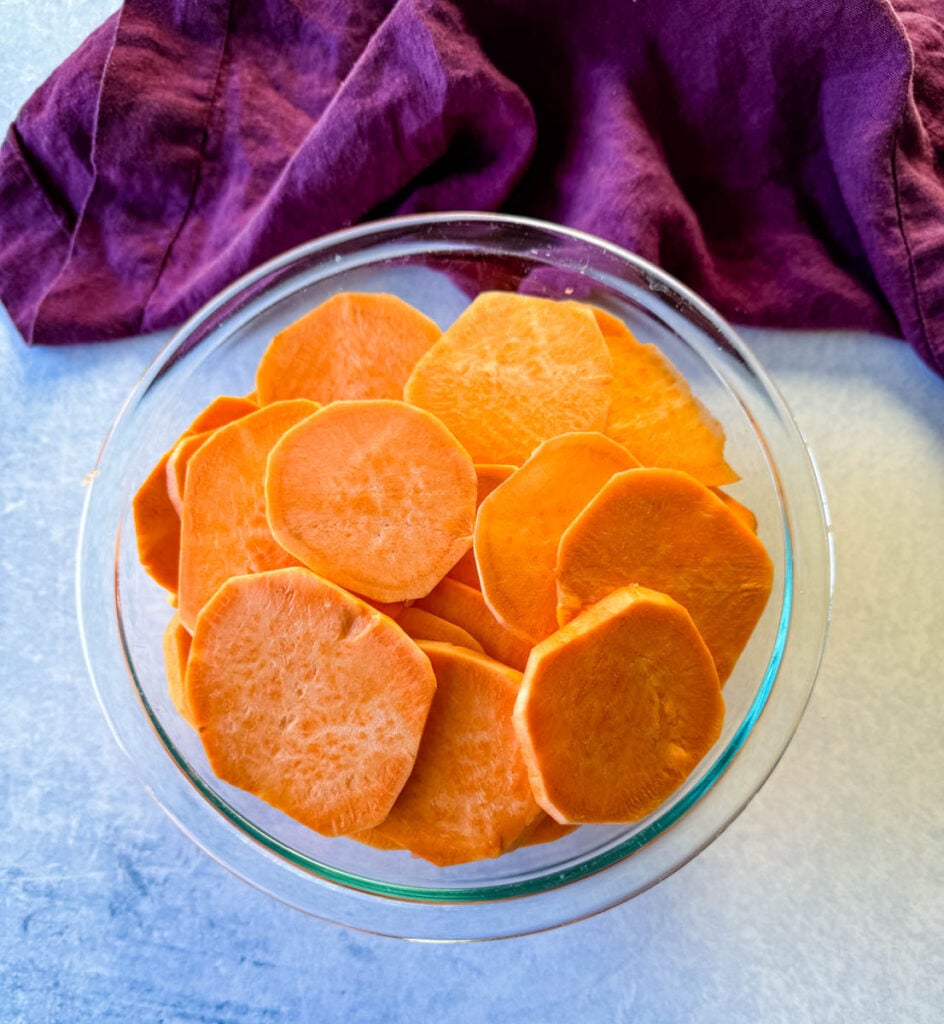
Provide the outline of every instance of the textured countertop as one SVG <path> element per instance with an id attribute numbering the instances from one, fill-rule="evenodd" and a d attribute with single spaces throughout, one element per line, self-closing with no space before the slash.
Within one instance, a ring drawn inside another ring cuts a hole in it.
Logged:
<path id="1" fill-rule="evenodd" d="M 829 644 L 815 692 L 794 741 L 768 783 L 728 831 L 686 868 L 629 904 L 555 932 L 481 945 L 421 945 L 359 934 L 304 916 L 259 893 L 217 866 L 179 832 L 142 789 L 109 732 L 86 675 L 76 626 L 73 577 L 83 480 L 125 395 L 167 336 L 63 349 L 27 349 L 0 311 L 0 895 L 0 1022 L 492 1022 L 857 1022 L 936 1022 L 944 1018 L 944 763 L 944 386 L 903 343 L 878 337 L 838 333 L 744 332 L 784 394 L 819 461 L 834 524 L 837 580 Z M 114 3 L 0 0 L 0 115 L 6 123 L 43 77 L 114 7 Z"/>

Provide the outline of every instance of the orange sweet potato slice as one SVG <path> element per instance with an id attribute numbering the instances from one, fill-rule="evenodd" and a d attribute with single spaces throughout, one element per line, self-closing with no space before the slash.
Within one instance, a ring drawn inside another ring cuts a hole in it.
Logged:
<path id="1" fill-rule="evenodd" d="M 273 537 L 265 517 L 264 479 L 267 455 L 285 431 L 317 410 L 317 404 L 304 399 L 273 403 L 217 430 L 197 451 L 188 463 L 186 493 L 181 525 L 178 609 L 183 624 L 192 631 L 200 610 L 226 578 L 299 564 Z"/>
<path id="2" fill-rule="evenodd" d="M 221 395 L 211 401 L 193 421 L 188 428 L 188 433 L 199 433 L 207 431 L 213 431 L 258 410 L 259 404 L 249 397 Z"/>
<path id="3" fill-rule="evenodd" d="M 712 486 L 711 491 L 724 502 L 729 509 L 733 512 L 752 533 L 757 534 L 758 522 L 756 516 L 752 510 L 742 503 L 720 488 Z"/>
<path id="4" fill-rule="evenodd" d="M 379 601 L 354 592 L 352 592 L 354 596 L 364 601 L 370 605 L 376 610 L 396 621 L 404 610 L 408 605 L 406 601 L 387 602 Z"/>
<path id="5" fill-rule="evenodd" d="M 272 450 L 266 474 L 266 509 L 272 533 L 283 547 L 310 568 L 349 589 L 384 602 L 408 600 L 427 594 L 470 546 L 475 513 L 476 473 L 467 454 L 436 417 L 399 400 L 336 401 L 287 432 Z"/>
<path id="6" fill-rule="evenodd" d="M 508 465 L 480 465 L 475 466 L 477 478 L 477 507 L 481 506 L 486 497 L 501 483 L 509 477 L 516 467 Z M 481 586 L 473 550 L 469 549 L 459 560 L 447 575 L 469 586 L 481 589 Z"/>
<path id="7" fill-rule="evenodd" d="M 179 516 L 182 512 L 187 466 L 191 457 L 214 432 L 206 431 L 195 434 L 189 434 L 178 441 L 170 452 L 167 461 L 167 488 L 168 496 Z"/>
<path id="8" fill-rule="evenodd" d="M 475 561 L 473 550 L 470 548 L 447 573 L 447 577 L 478 590 L 482 589 Z"/>
<path id="9" fill-rule="evenodd" d="M 413 771 L 385 820 L 372 831 L 373 836 L 394 842 L 438 866 L 448 866 L 497 856 L 509 849 L 540 812 L 532 793 L 511 717 L 521 677 L 520 673 L 483 655 L 451 644 L 421 642 L 420 646 L 434 669 L 437 685 Z"/>
<path id="10" fill-rule="evenodd" d="M 574 301 L 574 304 L 589 310 L 594 317 L 605 338 L 630 333 L 623 321 L 613 314 L 599 307 Z"/>
<path id="11" fill-rule="evenodd" d="M 631 582 L 668 594 L 687 609 L 713 656 L 722 684 L 728 676 L 760 617 L 772 588 L 773 565 L 762 543 L 719 498 L 687 473 L 666 469 L 632 469 L 613 476 L 565 532 L 560 541 L 557 564 L 559 622 L 564 623 L 611 592 Z"/>
<path id="12" fill-rule="evenodd" d="M 482 645 L 465 630 L 461 627 L 421 608 L 410 606 L 402 611 L 397 620 L 399 626 L 414 640 L 433 641 L 449 643 L 483 653 Z"/>
<path id="13" fill-rule="evenodd" d="M 178 441 L 189 435 L 215 429 L 256 410 L 258 406 L 248 399 L 224 395 L 216 398 L 198 415 L 174 445 L 158 461 L 135 495 L 133 502 L 133 513 L 139 559 L 144 569 L 159 585 L 172 592 L 177 591 L 180 536 L 180 524 L 179 515 L 168 493 L 167 480 L 167 463 Z"/>
<path id="14" fill-rule="evenodd" d="M 474 533 L 474 554 L 485 602 L 498 620 L 535 643 L 557 630 L 557 593 L 555 571 L 559 541 L 566 529 L 612 475 L 639 465 L 624 447 L 601 434 L 576 432 L 560 435 L 541 444 L 524 464 L 484 500 L 478 511 Z"/>
<path id="15" fill-rule="evenodd" d="M 477 463 L 506 463 L 520 466 L 541 441 L 565 432 L 603 430 L 609 408 L 612 359 L 591 311 L 577 305 L 522 295 L 493 292 L 479 295 L 417 363 L 404 388 L 404 399 L 439 416 Z"/>
<path id="16" fill-rule="evenodd" d="M 164 632 L 162 645 L 169 692 L 172 702 L 177 710 L 188 723 L 193 724 L 191 711 L 185 697 L 184 682 L 186 667 L 191 646 L 191 636 L 180 621 L 179 615 L 175 612 Z"/>
<path id="17" fill-rule="evenodd" d="M 309 398 L 324 404 L 343 399 L 401 398 L 404 384 L 416 362 L 442 334 L 437 324 L 393 294 L 349 293 L 335 295 L 276 335 L 261 358 L 256 375 L 256 389 L 262 403 L 293 398 Z"/>
<path id="18" fill-rule="evenodd" d="M 478 464 L 475 466 L 477 481 L 477 507 L 503 482 L 519 467 L 508 464 Z"/>
<path id="19" fill-rule="evenodd" d="M 170 451 L 163 454 L 136 492 L 133 501 L 133 512 L 139 561 L 144 569 L 155 582 L 172 593 L 177 591 L 180 536 L 180 517 L 168 494 L 167 483 L 167 467 Z"/>
<path id="20" fill-rule="evenodd" d="M 539 845 L 553 842 L 567 835 L 576 830 L 577 825 L 563 824 L 558 822 L 545 812 L 542 813 L 531 827 L 524 832 L 515 845 L 516 848 Z"/>
<path id="21" fill-rule="evenodd" d="M 351 839 L 373 848 L 386 851 L 403 850 L 402 846 L 378 833 L 376 829 L 372 828 L 368 828 L 358 833 L 351 833 L 346 838 Z"/>
<path id="22" fill-rule="evenodd" d="M 436 684 L 428 659 L 391 619 L 301 566 L 227 579 L 202 610 L 197 621 L 186 673 L 186 696 L 213 772 L 222 780 L 250 792 L 319 833 L 332 836 L 368 828 L 384 820 L 412 770 Z"/>
<path id="23" fill-rule="evenodd" d="M 633 822 L 652 812 L 680 786 L 719 737 L 725 713 L 720 684 L 712 657 L 687 611 L 666 595 L 631 585 L 613 592 L 534 648 L 516 702 L 513 719 L 537 802 L 558 822 L 573 824 Z"/>
<path id="24" fill-rule="evenodd" d="M 500 623 L 488 608 L 481 593 L 477 590 L 447 576 L 425 597 L 415 602 L 414 606 L 432 613 L 461 627 L 478 641 L 487 655 L 519 671 L 524 669 L 531 647 L 529 642 Z"/>
<path id="25" fill-rule="evenodd" d="M 708 485 L 731 483 L 739 478 L 723 457 L 725 437 L 721 426 L 692 393 L 688 384 L 672 364 L 655 345 L 640 343 L 620 320 L 604 311 L 586 306 L 595 316 L 608 346 L 613 365 L 610 407 L 605 432 L 627 448 L 642 465 L 682 469 Z"/>

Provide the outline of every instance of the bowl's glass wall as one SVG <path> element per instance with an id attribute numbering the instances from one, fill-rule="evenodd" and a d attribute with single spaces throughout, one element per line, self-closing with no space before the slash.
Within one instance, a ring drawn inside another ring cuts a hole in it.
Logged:
<path id="1" fill-rule="evenodd" d="M 119 740 L 162 805 L 209 852 L 249 880 L 304 909 L 357 927 L 422 937 L 470 938 L 535 930 L 594 912 L 643 890 L 690 858 L 728 823 L 768 775 L 794 730 L 815 677 L 828 611 L 830 561 L 820 493 L 805 447 L 773 390 L 732 333 L 708 308 L 649 265 L 575 234 L 513 219 L 413 218 L 348 233 L 284 256 L 223 295 L 185 326 L 146 375 L 124 409 L 101 458 L 87 510 L 81 556 L 80 598 L 87 655 L 100 698 Z M 585 827 L 553 844 L 524 848 L 496 860 L 442 869 L 402 852 L 379 851 L 346 839 L 324 839 L 251 796 L 214 779 L 198 738 L 176 713 L 167 693 L 160 638 L 173 610 L 137 563 L 130 499 L 156 460 L 213 396 L 252 391 L 255 364 L 273 334 L 331 295 L 347 290 L 394 292 L 446 327 L 479 291 L 497 288 L 592 302 L 622 318 L 641 341 L 654 343 L 672 360 L 727 433 L 726 458 L 743 479 L 727 490 L 751 508 L 776 568 L 773 592 L 761 622 L 725 688 L 726 718 L 721 739 L 685 784 L 658 812 L 631 826 Z"/>

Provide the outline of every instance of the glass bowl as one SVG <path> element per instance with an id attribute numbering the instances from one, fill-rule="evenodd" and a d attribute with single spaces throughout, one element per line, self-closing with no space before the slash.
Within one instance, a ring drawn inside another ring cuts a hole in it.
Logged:
<path id="1" fill-rule="evenodd" d="M 145 785 L 172 819 L 207 853 L 247 882 L 312 915 L 369 932 L 428 940 L 465 940 L 511 936 L 559 926 L 625 902 L 663 879 L 704 849 L 740 812 L 765 781 L 790 741 L 809 697 L 822 655 L 831 597 L 832 553 L 826 508 L 814 462 L 782 399 L 734 331 L 693 293 L 642 259 L 593 237 L 532 220 L 491 215 L 453 214 L 398 218 L 346 230 L 285 253 L 232 285 L 184 324 L 144 374 L 107 437 L 87 494 L 78 554 L 79 619 L 85 654 L 97 696 L 116 737 Z M 654 343 L 673 361 L 727 432 L 726 458 L 742 478 L 729 492 L 752 508 L 776 570 L 773 591 L 761 621 L 725 687 L 726 715 L 722 736 L 683 786 L 653 814 L 633 825 L 584 827 L 553 843 L 523 848 L 496 859 L 443 869 L 400 851 L 380 851 L 346 839 L 323 838 L 246 793 L 214 778 L 198 737 L 177 714 L 168 696 L 160 644 L 170 612 L 165 593 L 142 571 L 136 555 L 131 498 L 155 462 L 201 409 L 219 393 L 244 394 L 253 389 L 255 364 L 273 334 L 339 290 L 394 292 L 445 326 L 481 291 L 497 289 L 591 302 L 622 318 L 641 341 Z"/>

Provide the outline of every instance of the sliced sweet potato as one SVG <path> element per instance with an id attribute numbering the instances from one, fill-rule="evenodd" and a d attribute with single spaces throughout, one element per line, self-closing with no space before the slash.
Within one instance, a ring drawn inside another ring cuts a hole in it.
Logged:
<path id="1" fill-rule="evenodd" d="M 352 833 L 345 837 L 351 839 L 373 848 L 386 851 L 399 850 L 404 849 L 401 845 L 385 837 L 372 828 L 368 828 L 358 833 Z"/>
<path id="2" fill-rule="evenodd" d="M 520 673 L 479 653 L 449 644 L 421 642 L 419 646 L 431 662 L 438 683 L 413 770 L 385 820 L 371 831 L 374 836 L 396 843 L 436 865 L 447 866 L 497 856 L 509 849 L 541 811 L 532 794 L 511 718 L 521 677 Z"/>
<path id="3" fill-rule="evenodd" d="M 177 591 L 180 536 L 180 517 L 168 494 L 167 483 L 167 467 L 170 451 L 163 454 L 138 489 L 133 500 L 133 512 L 139 561 L 144 569 L 153 580 L 172 594 Z"/>
<path id="4" fill-rule="evenodd" d="M 399 626 L 414 640 L 449 642 L 484 654 L 481 644 L 465 630 L 461 627 L 419 607 L 409 606 L 402 611 L 397 620 Z"/>
<path id="5" fill-rule="evenodd" d="M 510 630 L 496 619 L 485 603 L 483 596 L 479 591 L 447 576 L 425 597 L 416 601 L 414 606 L 432 613 L 461 627 L 478 641 L 487 655 L 519 671 L 523 670 L 528 658 L 531 646 L 527 640 Z"/>
<path id="6" fill-rule="evenodd" d="M 477 507 L 481 504 L 491 493 L 515 471 L 518 467 L 508 464 L 479 464 L 475 465 L 477 480 Z"/>
<path id="7" fill-rule="evenodd" d="M 250 792 L 314 830 L 330 836 L 371 828 L 385 818 L 412 770 L 436 684 L 428 659 L 396 624 L 361 601 L 301 566 L 229 578 L 198 615 L 185 678 L 186 696 L 213 772 L 222 780 Z"/>
<path id="8" fill-rule="evenodd" d="M 559 622 L 564 623 L 611 592 L 632 582 L 668 594 L 687 609 L 713 656 L 722 683 L 726 680 L 765 607 L 772 585 L 773 566 L 763 544 L 718 497 L 688 474 L 671 469 L 632 469 L 613 476 L 565 532 L 560 541 L 557 564 Z"/>
<path id="9" fill-rule="evenodd" d="M 723 459 L 724 434 L 656 347 L 638 343 L 620 319 L 588 305 L 499 293 L 481 294 L 446 333 L 393 295 L 337 295 L 273 339 L 258 368 L 256 390 L 244 399 L 223 397 L 205 409 L 141 486 L 133 507 L 141 560 L 179 609 L 162 638 L 170 696 L 180 713 L 199 730 L 213 772 L 325 835 L 344 835 L 380 849 L 410 851 L 439 865 L 457 864 L 564 837 L 580 823 L 633 821 L 653 810 L 681 784 L 719 735 L 723 707 L 719 690 L 762 613 L 773 578 L 751 511 L 717 488 L 738 478 Z"/>
<path id="10" fill-rule="evenodd" d="M 589 310 L 594 317 L 604 337 L 622 335 L 629 332 L 624 322 L 616 316 L 599 307 L 574 301 L 574 304 Z"/>
<path id="11" fill-rule="evenodd" d="M 473 551 L 471 547 L 457 562 L 447 574 L 447 577 L 480 591 L 481 587 Z"/>
<path id="12" fill-rule="evenodd" d="M 544 810 L 562 824 L 633 822 L 652 812 L 680 786 L 719 737 L 725 713 L 720 684 L 712 657 L 687 611 L 666 595 L 631 585 L 611 593 L 533 649 L 512 716 L 536 798 Z"/>
<path id="13" fill-rule="evenodd" d="M 179 516 L 182 512 L 187 466 L 191 457 L 214 432 L 206 431 L 195 434 L 189 434 L 178 441 L 170 452 L 167 461 L 167 488 L 168 496 Z"/>
<path id="14" fill-rule="evenodd" d="M 364 601 L 383 614 L 396 621 L 404 610 L 408 605 L 406 601 L 387 602 L 379 601 L 354 592 L 352 592 L 354 596 Z"/>
<path id="15" fill-rule="evenodd" d="M 193 421 L 188 428 L 188 433 L 201 433 L 207 431 L 213 431 L 258 410 L 258 402 L 247 396 L 243 397 L 239 396 L 220 395 L 209 403 Z"/>
<path id="16" fill-rule="evenodd" d="M 189 724 L 193 724 L 192 715 L 185 695 L 184 684 L 185 672 L 191 646 L 191 636 L 180 620 L 179 615 L 175 612 L 164 632 L 162 646 L 169 692 L 172 702 L 179 713 Z"/>
<path id="17" fill-rule="evenodd" d="M 401 398 L 404 385 L 415 363 L 441 335 L 441 329 L 433 321 L 394 295 L 349 292 L 335 295 L 276 335 L 261 358 L 256 375 L 256 389 L 262 403 L 293 398 L 308 398 L 325 405 L 336 400 L 382 398 Z"/>
<path id="18" fill-rule="evenodd" d="M 266 521 L 264 483 L 267 454 L 287 430 L 317 410 L 317 404 L 306 400 L 273 403 L 217 430 L 195 453 L 188 464 L 186 496 L 181 523 L 178 609 L 183 624 L 192 631 L 199 611 L 222 583 L 232 576 L 298 565 L 297 560 L 276 542 Z"/>
<path id="19" fill-rule="evenodd" d="M 721 426 L 692 393 L 688 383 L 654 344 L 641 344 L 619 319 L 595 307 L 585 307 L 592 311 L 605 338 L 613 363 L 611 401 L 605 432 L 627 448 L 642 465 L 683 469 L 709 486 L 734 482 L 739 478 L 723 458 L 725 436 Z"/>
<path id="20" fill-rule="evenodd" d="M 623 446 L 601 434 L 578 432 L 561 435 L 542 443 L 520 469 L 498 486 L 482 503 L 477 514 L 474 535 L 474 555 L 486 604 L 502 623 L 535 643 L 557 630 L 557 592 L 555 574 L 558 546 L 562 534 L 598 491 L 616 473 L 639 465 Z"/>
<path id="21" fill-rule="evenodd" d="M 720 488 L 712 486 L 711 491 L 724 502 L 729 509 L 733 512 L 752 533 L 756 534 L 758 525 L 756 516 L 751 509 Z"/>
<path id="22" fill-rule="evenodd" d="M 577 826 L 569 824 L 561 824 L 544 811 L 529 828 L 525 831 L 514 846 L 518 848 L 546 844 L 562 838 L 576 830 Z"/>
<path id="23" fill-rule="evenodd" d="M 172 592 L 177 591 L 180 538 L 180 522 L 179 515 L 168 493 L 167 480 L 167 462 L 177 443 L 189 435 L 215 429 L 256 410 L 258 406 L 248 399 L 224 395 L 216 398 L 197 416 L 171 449 L 164 453 L 136 493 L 132 503 L 139 559 L 144 569 L 159 585 Z"/>
<path id="24" fill-rule="evenodd" d="M 481 465 L 476 465 L 477 483 L 477 507 L 481 506 L 486 497 L 501 483 L 509 477 L 516 467 L 508 465 Z M 467 585 L 481 590 L 481 586 L 473 550 L 470 548 L 459 560 L 447 575 Z"/>
<path id="25" fill-rule="evenodd" d="M 405 400 L 439 416 L 477 463 L 505 463 L 520 466 L 541 441 L 565 432 L 603 430 L 609 408 L 612 359 L 591 311 L 577 305 L 520 295 L 493 292 L 479 295 L 414 367 L 404 390 Z"/>
<path id="26" fill-rule="evenodd" d="M 283 547 L 310 568 L 349 589 L 384 602 L 407 600 L 426 595 L 470 546 L 475 513 L 476 473 L 469 456 L 436 417 L 399 400 L 336 401 L 285 433 L 269 456 L 266 478 L 266 510 L 272 533 Z"/>

